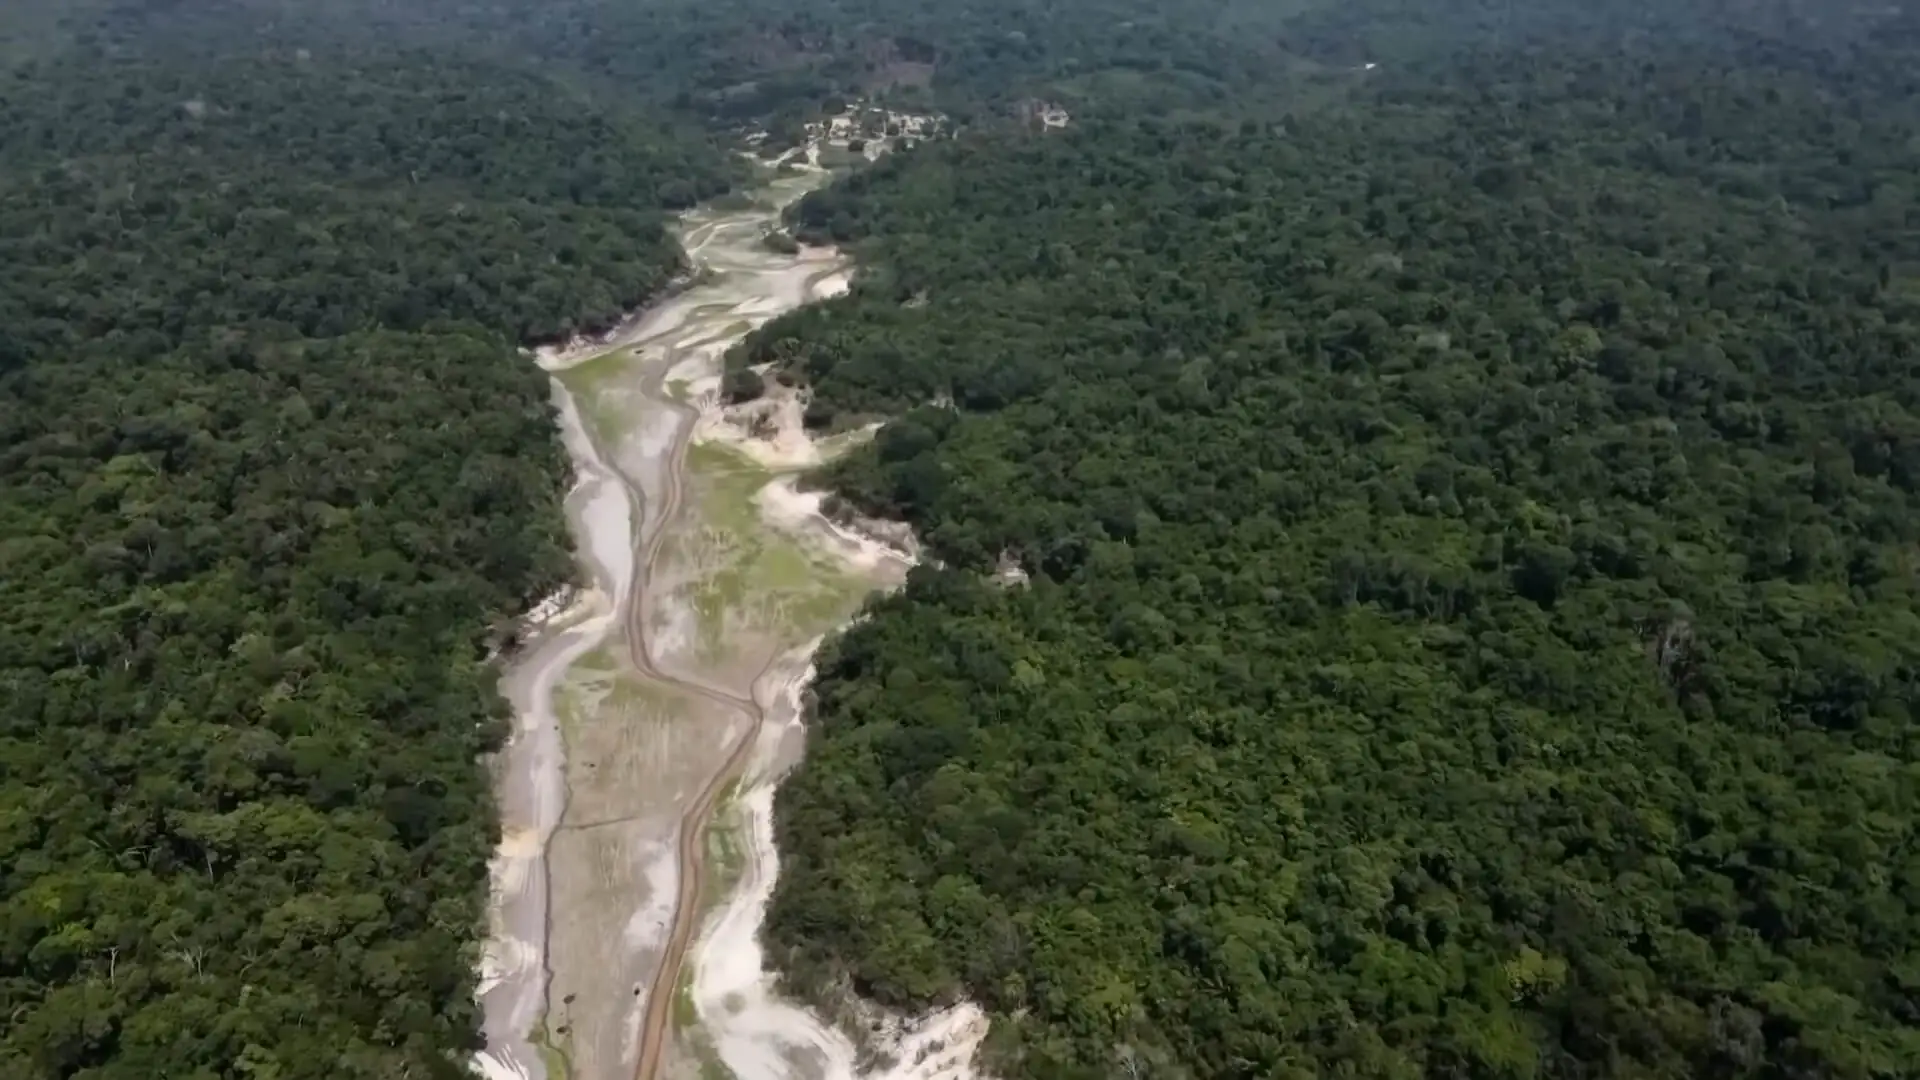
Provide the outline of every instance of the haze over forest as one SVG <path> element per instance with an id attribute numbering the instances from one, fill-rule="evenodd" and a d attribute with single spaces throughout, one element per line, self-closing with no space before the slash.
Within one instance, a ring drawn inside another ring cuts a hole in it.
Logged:
<path id="1" fill-rule="evenodd" d="M 805 762 L 779 788 L 766 951 L 794 999 L 832 1013 L 854 1000 L 908 1013 L 970 1001 L 992 1020 L 977 1066 L 997 1079 L 1887 1080 L 1920 1075 L 1920 595 L 1920 11 L 1800 0 L 974 0 L 330 0 L 80 0 L 0 10 L 0 1074 L 25 1080 L 375 1080 L 467 1076 L 483 1023 L 474 999 L 498 816 L 485 763 L 509 734 L 497 659 L 527 611 L 579 577 L 561 504 L 572 478 L 534 346 L 608 329 L 684 275 L 674 215 L 747 188 L 762 158 L 805 140 L 805 124 L 860 100 L 946 116 L 952 132 L 848 169 L 786 212 L 795 243 L 839 245 L 859 266 L 848 294 L 772 319 L 726 357 L 732 399 L 803 389 L 814 433 L 879 432 L 813 477 L 837 513 L 910 524 L 922 564 L 817 656 Z"/>

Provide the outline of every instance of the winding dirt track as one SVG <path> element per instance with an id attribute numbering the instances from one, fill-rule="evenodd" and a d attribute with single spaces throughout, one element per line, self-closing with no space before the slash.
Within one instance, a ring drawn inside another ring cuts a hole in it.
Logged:
<path id="1" fill-rule="evenodd" d="M 607 472 L 626 490 L 636 510 L 630 583 L 615 618 L 627 639 L 632 672 L 656 686 L 716 705 L 726 715 L 740 714 L 747 723 L 674 821 L 676 881 L 667 935 L 654 969 L 638 1029 L 632 1080 L 656 1080 L 673 1036 L 672 1013 L 680 979 L 702 918 L 701 901 L 707 890 L 705 833 L 717 803 L 749 762 L 766 722 L 767 710 L 752 696 L 782 657 L 776 649 L 746 684 L 717 684 L 696 673 L 681 673 L 665 668 L 649 629 L 650 608 L 660 600 L 656 576 L 667 539 L 687 509 L 688 459 L 701 411 L 663 387 L 684 350 L 709 348 L 735 337 L 739 320 L 761 321 L 778 313 L 767 309 L 763 301 L 785 295 L 789 303 L 774 303 L 778 310 L 809 301 L 816 277 L 809 274 L 797 292 L 732 299 L 717 306 L 734 321 L 714 335 L 683 337 L 709 306 L 695 303 L 663 325 L 649 325 L 644 311 L 590 353 L 549 369 L 557 373 L 611 352 L 635 349 L 642 411 L 664 411 L 676 421 L 672 438 L 644 474 L 622 466 L 612 447 L 601 457 Z M 696 223 L 680 239 L 692 265 L 705 266 L 700 253 L 725 234 L 742 233 L 757 239 L 760 216 L 775 212 L 807 187 L 788 188 L 777 206 Z M 650 496 L 643 478 L 658 477 L 658 491 Z M 841 266 L 822 264 L 816 274 L 838 273 Z M 723 275 L 735 269 L 723 261 L 716 267 Z M 749 262 L 747 273 L 767 272 Z"/>
<path id="2" fill-rule="evenodd" d="M 744 765 L 764 723 L 766 711 L 753 699 L 667 672 L 656 663 L 646 629 L 647 598 L 656 562 L 668 531 L 683 507 L 686 460 L 697 415 L 691 407 L 660 392 L 665 373 L 671 369 L 676 356 L 672 350 L 645 378 L 640 391 L 650 403 L 673 412 L 679 421 L 663 474 L 661 497 L 654 513 L 646 513 L 644 492 L 621 469 L 613 468 L 641 510 L 643 531 L 638 538 L 632 591 L 627 601 L 626 633 L 635 670 L 648 679 L 746 715 L 750 723 L 719 768 L 715 770 L 680 816 L 677 834 L 677 888 L 670 933 L 649 990 L 640 1033 L 635 1080 L 655 1080 L 667 1040 L 671 1004 L 699 916 L 699 899 L 705 888 L 704 833 L 716 801 Z M 770 667 L 771 663 L 754 677 L 756 684 Z"/>

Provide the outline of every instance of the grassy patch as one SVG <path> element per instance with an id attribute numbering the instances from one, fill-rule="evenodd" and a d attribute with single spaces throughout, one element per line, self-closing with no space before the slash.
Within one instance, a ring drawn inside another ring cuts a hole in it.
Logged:
<path id="1" fill-rule="evenodd" d="M 590 716 L 616 711 L 625 718 L 667 715 L 684 703 L 684 697 L 675 690 L 639 675 L 626 667 L 623 658 L 615 652 L 616 646 L 607 643 L 579 657 L 563 677 L 555 697 L 555 707 L 564 734 L 571 734 Z"/>
<path id="2" fill-rule="evenodd" d="M 738 533 L 758 532 L 762 527 L 755 499 L 757 492 L 774 478 L 773 474 L 748 457 L 721 444 L 711 443 L 695 443 L 689 447 L 686 462 L 688 473 L 700 486 L 700 512 L 703 523 L 710 527 Z"/>
<path id="3" fill-rule="evenodd" d="M 694 1057 L 699 1069 L 699 1080 L 735 1080 L 734 1075 L 721 1059 L 711 1039 L 697 1029 L 689 1028 L 684 1030 L 687 1036 L 687 1046 Z"/>
<path id="4" fill-rule="evenodd" d="M 807 636 L 825 630 L 848 614 L 867 590 L 866 584 L 844 570 L 832 557 L 800 539 L 772 530 L 761 521 L 755 495 L 775 476 L 750 459 L 723 446 L 697 444 L 689 449 L 688 469 L 695 482 L 697 521 L 677 543 L 700 546 L 705 573 L 687 588 L 687 601 L 700 619 L 699 652 L 705 659 L 724 659 L 730 623 L 748 619 L 768 630 L 786 630 L 790 636 Z"/>
<path id="5" fill-rule="evenodd" d="M 630 377 L 638 378 L 631 362 L 635 357 L 633 348 L 619 348 L 605 352 L 558 373 L 558 377 L 575 392 L 588 392 L 616 385 Z"/>
<path id="6" fill-rule="evenodd" d="M 714 198 L 708 204 L 713 211 L 724 213 L 736 213 L 754 210 L 762 206 L 762 201 L 749 191 L 735 190 Z"/>
<path id="7" fill-rule="evenodd" d="M 621 669 L 620 659 L 610 642 L 603 642 L 597 646 L 579 655 L 571 665 L 574 671 L 597 673 L 612 673 Z"/>
<path id="8" fill-rule="evenodd" d="M 617 443 L 631 424 L 633 402 L 639 391 L 641 377 L 634 349 L 628 348 L 610 351 L 583 362 L 557 376 L 572 394 L 591 433 L 603 447 Z"/>
<path id="9" fill-rule="evenodd" d="M 680 972 L 676 989 L 673 1015 L 675 1027 L 683 1031 L 690 1031 L 697 1028 L 699 1020 L 698 1009 L 694 994 L 694 969 L 690 966 L 683 966 Z"/>
<path id="10" fill-rule="evenodd" d="M 614 715 L 624 722 L 661 719 L 671 715 L 686 704 L 686 698 L 674 689 L 641 676 L 627 668 L 613 645 L 608 644 L 592 650 L 576 660 L 559 687 L 555 703 L 563 734 L 569 738 L 592 715 Z"/>
<path id="11" fill-rule="evenodd" d="M 845 147 L 831 146 L 822 146 L 819 153 L 819 162 L 822 167 L 831 170 L 840 170 L 856 168 L 867 164 L 868 160 L 862 152 L 855 152 Z"/>
<path id="12" fill-rule="evenodd" d="M 598 679 L 576 679 L 568 678 L 563 680 L 554 697 L 554 710 L 563 741 L 570 745 L 574 742 L 584 720 L 597 709 L 599 702 Z"/>
<path id="13" fill-rule="evenodd" d="M 687 1047 L 698 1064 L 700 1080 L 735 1080 L 734 1075 L 721 1059 L 712 1040 L 699 1026 L 699 1014 L 693 993 L 694 975 L 692 968 L 684 968 L 681 973 L 676 991 L 674 1014 L 674 1028 L 685 1038 Z"/>
<path id="14" fill-rule="evenodd" d="M 709 320 L 719 316 L 731 313 L 739 303 L 735 300 L 719 300 L 696 305 L 691 312 L 691 316 L 685 325 L 696 325 L 701 320 Z"/>
<path id="15" fill-rule="evenodd" d="M 548 1080 L 571 1080 L 572 1072 L 570 1053 L 567 1047 L 567 1038 L 563 1035 L 556 1035 L 544 1017 L 535 1033 L 529 1040 L 542 1062 Z"/>
<path id="16" fill-rule="evenodd" d="M 635 414 L 633 406 L 639 395 L 637 390 L 632 391 L 621 388 L 608 388 L 602 390 L 575 395 L 590 435 L 603 454 L 611 454 L 633 428 Z"/>
<path id="17" fill-rule="evenodd" d="M 739 793 L 739 780 L 730 780 L 717 800 L 705 836 L 708 872 L 699 901 L 699 909 L 703 914 L 712 910 L 736 887 L 745 870 L 746 855 L 739 829 L 730 819 L 736 808 L 736 799 Z"/>
<path id="18" fill-rule="evenodd" d="M 767 545 L 757 566 L 758 576 L 772 588 L 785 591 L 805 589 L 816 582 L 821 568 L 794 544 L 778 543 Z"/>
<path id="19" fill-rule="evenodd" d="M 627 674 L 615 678 L 602 704 L 625 710 L 643 709 L 662 714 L 669 713 L 685 699 L 674 689 L 635 675 Z"/>

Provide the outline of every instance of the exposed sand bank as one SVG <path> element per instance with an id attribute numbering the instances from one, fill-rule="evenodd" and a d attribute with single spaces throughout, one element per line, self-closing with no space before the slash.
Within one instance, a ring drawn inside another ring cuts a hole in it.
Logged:
<path id="1" fill-rule="evenodd" d="M 488 1080 L 554 1080 L 548 1061 L 565 1059 L 571 1080 L 648 1080 L 710 1052 L 740 1080 L 849 1080 L 857 1074 L 853 1042 L 818 1017 L 777 997 L 758 940 L 779 866 L 770 822 L 774 788 L 804 748 L 799 707 L 819 640 L 854 616 L 869 591 L 899 585 L 916 552 L 904 528 L 829 522 L 819 493 L 800 490 L 798 474 L 871 435 L 872 428 L 817 441 L 804 431 L 805 398 L 787 389 L 731 410 L 718 404 L 723 352 L 769 318 L 847 292 L 853 278 L 844 256 L 829 247 L 777 254 L 760 241 L 784 205 L 824 179 L 805 174 L 781 178 L 741 209 L 698 209 L 683 216 L 681 237 L 693 269 L 677 293 L 600 336 L 534 350 L 532 358 L 555 377 L 556 411 L 577 479 L 566 503 L 586 586 L 537 610 L 502 681 L 516 713 L 513 736 L 496 765 L 504 831 L 493 865 L 493 902 L 481 986 L 488 1046 L 473 1062 Z M 964 1005 L 916 1021 L 884 1020 L 876 1036 L 896 1064 L 874 1074 L 892 1080 L 964 1080 L 986 1020 Z M 708 866 L 710 818 L 737 841 L 725 868 Z M 698 647 L 719 631 L 729 646 L 720 661 Z"/>

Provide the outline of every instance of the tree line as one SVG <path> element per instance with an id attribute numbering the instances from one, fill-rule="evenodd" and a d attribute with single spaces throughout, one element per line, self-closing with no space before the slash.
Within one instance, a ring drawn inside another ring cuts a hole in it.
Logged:
<path id="1" fill-rule="evenodd" d="M 559 501 L 567 479 L 543 376 L 516 347 L 603 324 L 652 294 L 682 268 L 666 215 L 734 183 L 738 170 L 710 137 L 669 117 L 598 108 L 552 80 L 462 54 L 392 49 L 362 34 L 354 49 L 263 45 L 228 26 L 223 40 L 84 43 L 0 75 L 0 611 L 0 1070 L 19 1078 L 287 1080 L 460 1075 L 479 1035 L 473 993 L 495 819 L 482 759 L 507 730 L 488 654 L 510 618 L 573 576 Z"/>
<path id="2" fill-rule="evenodd" d="M 732 358 L 809 384 L 821 427 L 892 417 L 873 444 L 822 477 L 852 508 L 911 521 L 940 560 L 823 653 L 807 761 L 777 800 L 782 869 L 768 928 L 795 989 L 820 998 L 852 991 L 906 1009 L 971 998 L 996 1017 L 991 1069 L 1012 1077 L 1897 1077 L 1920 1070 L 1920 855 L 1915 838 L 1916 546 L 1920 536 L 1920 219 L 1910 38 L 1781 47 L 1695 23 L 1691 34 L 1629 43 L 1576 35 L 1552 54 L 1485 43 L 1404 73 L 1381 69 L 1343 106 L 1218 116 L 1097 117 L 1041 138 L 993 132 L 921 149 L 810 197 L 793 212 L 796 236 L 855 244 L 865 268 L 851 296 L 769 323 Z M 1026 588 L 987 582 L 1003 557 L 1031 572 Z"/>

